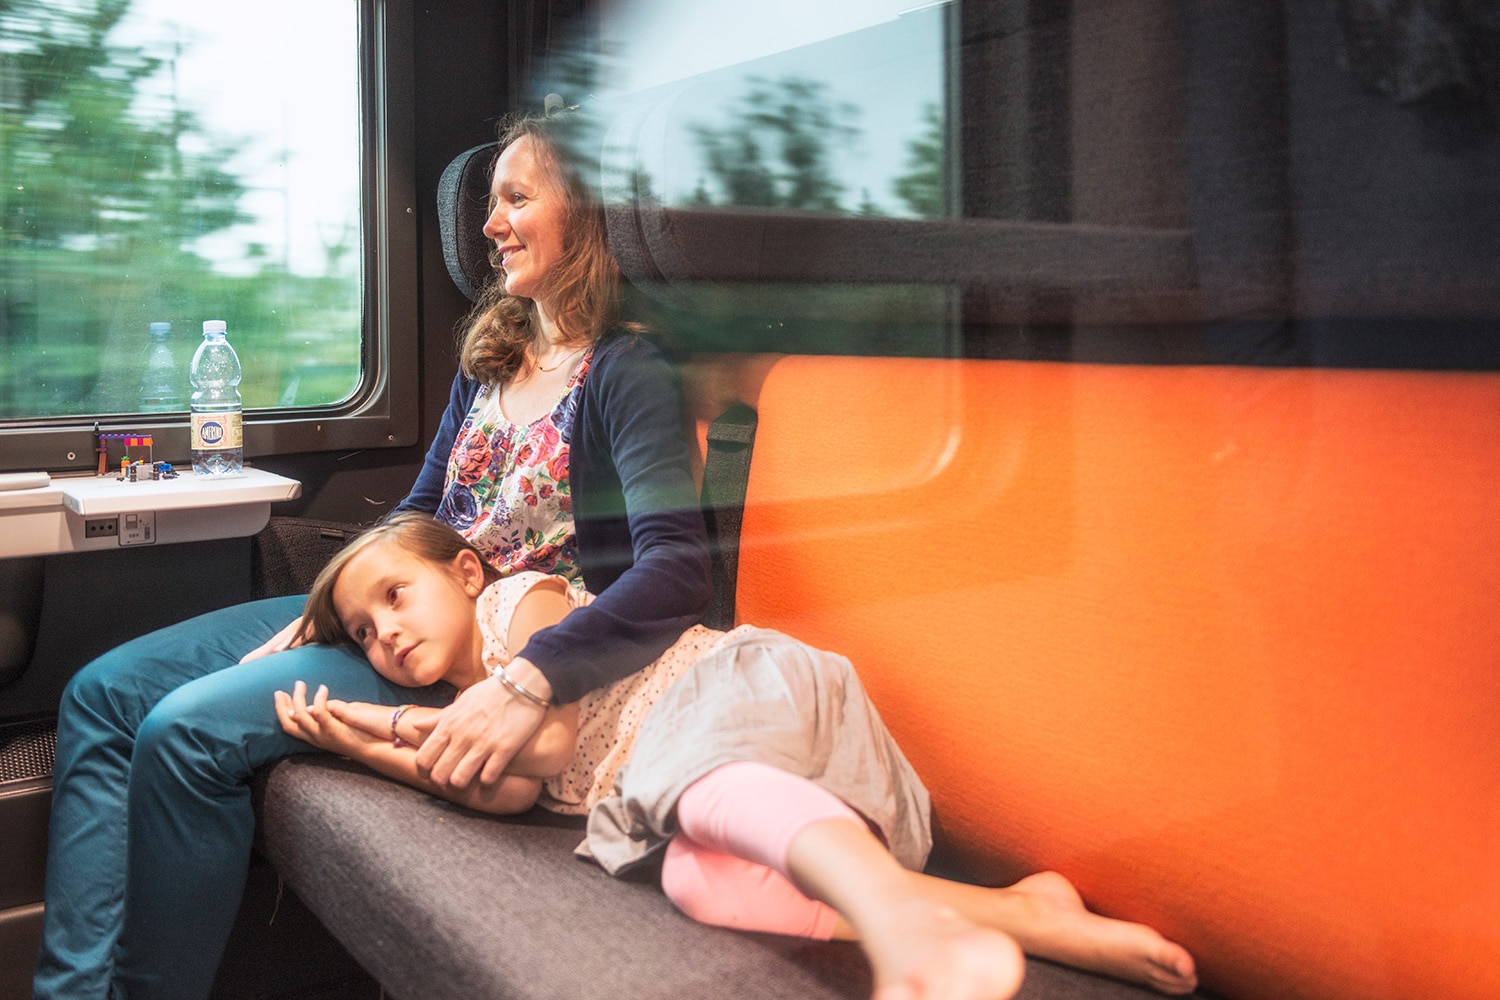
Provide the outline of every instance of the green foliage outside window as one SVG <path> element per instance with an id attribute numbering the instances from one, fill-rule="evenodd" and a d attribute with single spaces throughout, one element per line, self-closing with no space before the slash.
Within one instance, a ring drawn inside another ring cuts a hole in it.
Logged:
<path id="1" fill-rule="evenodd" d="M 206 319 L 225 319 L 245 370 L 242 391 L 247 407 L 332 404 L 352 395 L 360 376 L 359 234 L 351 228 L 325 244 L 326 273 L 314 276 L 293 273 L 263 247 L 249 246 L 233 274 L 220 269 L 193 246 L 200 238 L 246 221 L 246 184 L 228 165 L 243 136 L 215 134 L 179 95 L 165 88 L 184 43 L 169 52 L 111 41 L 132 0 L 0 0 L 0 419 L 136 413 L 150 322 L 172 322 L 171 345 L 186 393 L 187 365 Z M 357 169 L 357 150 L 350 149 L 350 171 Z"/>

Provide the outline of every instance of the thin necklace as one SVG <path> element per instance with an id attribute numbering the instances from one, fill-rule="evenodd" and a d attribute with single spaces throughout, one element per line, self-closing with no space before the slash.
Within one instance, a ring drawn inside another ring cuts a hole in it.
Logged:
<path id="1" fill-rule="evenodd" d="M 545 367 L 541 365 L 539 359 L 536 360 L 536 370 L 543 373 L 549 373 L 555 371 L 562 366 L 563 363 L 582 352 L 585 348 L 581 347 L 562 357 L 557 363 L 550 367 Z"/>

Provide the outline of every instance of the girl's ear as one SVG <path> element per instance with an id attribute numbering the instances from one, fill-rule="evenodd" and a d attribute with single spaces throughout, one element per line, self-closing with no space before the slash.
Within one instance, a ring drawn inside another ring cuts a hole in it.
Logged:
<path id="1" fill-rule="evenodd" d="M 484 566 L 479 556 L 470 549 L 462 549 L 455 555 L 452 566 L 460 584 L 468 596 L 475 599 L 485 587 Z"/>

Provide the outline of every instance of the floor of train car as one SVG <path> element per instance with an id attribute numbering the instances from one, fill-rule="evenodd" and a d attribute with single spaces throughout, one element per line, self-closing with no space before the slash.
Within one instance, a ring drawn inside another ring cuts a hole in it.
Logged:
<path id="1" fill-rule="evenodd" d="M 243 904 L 211 995 L 211 1000 L 380 1000 L 383 994 L 377 982 L 362 970 L 289 888 L 283 888 L 272 866 L 257 857 L 251 867 Z"/>

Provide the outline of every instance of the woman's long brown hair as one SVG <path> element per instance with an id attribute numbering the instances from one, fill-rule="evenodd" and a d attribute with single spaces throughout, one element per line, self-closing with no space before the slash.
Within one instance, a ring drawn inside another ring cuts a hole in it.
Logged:
<path id="1" fill-rule="evenodd" d="M 585 131 L 585 120 L 572 111 L 548 117 L 528 116 L 513 118 L 502 126 L 500 141 L 501 151 L 523 138 L 528 139 L 543 168 L 550 170 L 566 201 L 563 255 L 548 281 L 555 321 L 568 344 L 590 345 L 617 322 L 620 296 L 620 270 L 609 248 L 603 208 L 577 169 L 578 149 Z M 536 307 L 531 299 L 506 294 L 496 250 L 490 251 L 496 278 L 487 284 L 461 330 L 460 362 L 465 375 L 477 381 L 502 386 L 523 372 L 539 330 Z"/>

